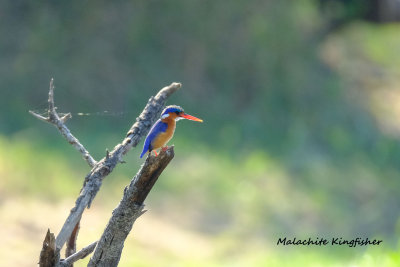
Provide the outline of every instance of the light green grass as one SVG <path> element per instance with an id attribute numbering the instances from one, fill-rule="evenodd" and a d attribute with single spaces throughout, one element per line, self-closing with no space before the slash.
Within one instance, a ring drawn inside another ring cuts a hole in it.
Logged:
<path id="1" fill-rule="evenodd" d="M 204 147 L 189 148 L 182 140 L 176 142 L 176 156 L 162 175 L 146 201 L 147 213 L 138 220 L 126 243 L 120 266 L 350 266 L 400 266 L 400 255 L 391 245 L 367 249 L 355 248 L 276 247 L 276 236 L 283 235 L 303 237 L 316 232 L 314 222 L 301 215 L 317 216 L 330 200 L 329 195 L 316 189 L 330 190 L 333 185 L 329 185 L 330 179 L 338 176 L 327 167 L 319 164 L 311 169 L 306 183 L 314 186 L 305 191 L 281 162 L 262 150 L 231 157 L 222 153 L 215 153 Z M 10 138 L 0 137 L 0 193 L 0 219 L 2 223 L 1 235 L 5 241 L 0 248 L 0 266 L 32 266 L 37 260 L 41 243 L 47 228 L 57 233 L 74 201 L 88 168 L 84 162 L 78 164 L 68 156 L 81 157 L 76 153 L 63 151 L 64 147 L 48 147 L 18 137 Z M 127 159 L 128 163 L 120 166 L 106 179 L 91 209 L 85 212 L 82 222 L 82 228 L 77 247 L 83 247 L 99 237 L 107 222 L 112 210 L 118 203 L 124 187 L 135 173 L 140 162 L 135 151 Z M 352 175 L 366 174 L 361 171 L 354 171 Z M 375 176 L 371 173 L 366 182 L 373 180 Z M 345 207 L 339 206 L 333 212 L 339 212 Z M 86 261 L 81 262 L 76 266 L 85 266 Z M 329 183 L 319 188 L 318 183 Z"/>

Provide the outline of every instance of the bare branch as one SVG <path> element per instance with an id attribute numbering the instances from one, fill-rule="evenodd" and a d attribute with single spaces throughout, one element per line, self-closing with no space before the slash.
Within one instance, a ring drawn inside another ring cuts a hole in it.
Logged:
<path id="1" fill-rule="evenodd" d="M 121 255 L 125 240 L 131 230 L 136 219 L 144 213 L 143 209 L 144 207 L 143 203 L 158 178 L 174 156 L 174 152 L 173 147 L 169 147 L 166 151 L 163 151 L 156 157 L 149 155 L 141 168 L 132 180 L 129 186 L 125 188 L 123 197 L 118 206 L 112 213 L 112 215 L 104 232 L 88 265 L 89 267 L 100 266 L 117 266 Z"/>
<path id="2" fill-rule="evenodd" d="M 56 114 L 54 102 L 54 87 L 53 82 L 54 84 L 54 80 L 55 79 L 51 78 L 50 83 L 49 93 L 48 102 L 49 105 L 48 112 L 49 117 L 50 119 L 52 114 Z"/>
<path id="3" fill-rule="evenodd" d="M 102 185 L 102 181 L 115 167 L 118 163 L 123 162 L 122 157 L 124 155 L 133 147 L 137 146 L 142 137 L 146 135 L 154 121 L 158 118 L 165 105 L 167 99 L 170 95 L 181 87 L 181 83 L 172 83 L 171 85 L 163 88 L 159 92 L 155 97 L 151 97 L 146 106 L 129 131 L 127 136 L 120 144 L 116 145 L 112 151 L 108 153 L 108 157 L 105 157 L 97 163 L 86 177 L 83 187 L 80 194 L 75 203 L 75 207 L 71 209 L 71 211 L 56 239 L 56 244 L 57 248 L 62 248 L 62 247 L 70 236 L 76 224 L 80 219 L 85 208 L 90 206 L 91 203 Z"/>
<path id="4" fill-rule="evenodd" d="M 68 119 L 72 118 L 72 117 L 71 113 L 68 113 L 66 114 L 62 117 L 60 119 L 64 124 Z"/>
<path id="5" fill-rule="evenodd" d="M 29 113 L 32 114 L 32 115 L 40 120 L 47 122 L 49 122 L 49 119 L 48 118 L 36 113 L 35 112 L 30 110 Z"/>
<path id="6" fill-rule="evenodd" d="M 80 152 L 85 160 L 89 166 L 93 168 L 97 162 L 93 159 L 89 152 L 86 149 L 79 141 L 69 130 L 64 123 L 70 118 L 72 117 L 70 113 L 66 114 L 60 118 L 56 110 L 54 102 L 54 92 L 53 77 L 50 82 L 49 94 L 48 101 L 48 116 L 47 118 L 43 116 L 32 111 L 28 112 L 40 120 L 48 122 L 56 127 L 64 137 L 74 148 Z"/>
<path id="7" fill-rule="evenodd" d="M 99 241 L 96 241 L 94 242 L 75 253 L 65 259 L 60 261 L 59 266 L 62 267 L 69 267 L 73 265 L 73 263 L 79 260 L 84 258 L 88 255 L 93 252 L 98 242 Z"/>

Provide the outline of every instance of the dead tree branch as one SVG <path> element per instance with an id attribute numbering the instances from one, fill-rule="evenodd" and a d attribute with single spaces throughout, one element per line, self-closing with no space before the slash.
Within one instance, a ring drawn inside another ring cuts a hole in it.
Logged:
<path id="1" fill-rule="evenodd" d="M 70 131 L 65 125 L 65 122 L 73 116 L 69 113 L 68 113 L 60 118 L 57 112 L 56 113 L 56 108 L 54 102 L 54 92 L 53 77 L 50 82 L 50 85 L 48 101 L 48 116 L 44 117 L 32 111 L 29 111 L 33 116 L 41 120 L 49 123 L 54 125 L 71 145 L 82 154 L 83 158 L 85 159 L 89 166 L 93 168 L 97 162 L 93 158 L 90 154 L 74 135 Z"/>
<path id="2" fill-rule="evenodd" d="M 158 118 L 165 105 L 167 98 L 181 87 L 181 83 L 174 83 L 160 90 L 156 96 L 150 98 L 146 106 L 128 132 L 127 137 L 110 152 L 107 151 L 106 157 L 97 162 L 91 157 L 89 153 L 71 133 L 64 123 L 71 115 L 67 114 L 60 118 L 56 111 L 54 103 L 54 88 L 52 79 L 50 83 L 49 98 L 48 118 L 31 111 L 29 112 L 38 119 L 51 123 L 56 126 L 60 132 L 67 140 L 71 144 L 82 154 L 84 158 L 92 168 L 90 172 L 86 175 L 84 183 L 79 196 L 76 201 L 74 206 L 71 210 L 69 215 L 55 240 L 55 248 L 52 250 L 54 254 L 53 257 L 57 263 L 60 256 L 59 252 L 68 239 L 70 239 L 75 228 L 78 224 L 86 207 L 89 208 L 91 203 L 102 185 L 102 180 L 110 173 L 111 173 L 117 164 L 123 162 L 122 158 L 132 147 L 136 147 L 142 137 L 146 135 L 154 121 Z M 45 249 L 45 242 L 42 247 Z M 53 266 L 51 265 L 40 265 L 43 266 Z M 76 240 L 76 235 L 72 239 Z M 72 257 L 75 253 L 68 258 Z"/>
<path id="3" fill-rule="evenodd" d="M 143 209 L 144 207 L 143 203 L 152 188 L 160 175 L 172 159 L 174 156 L 174 151 L 172 146 L 165 151 L 162 151 L 157 157 L 151 156 L 148 157 L 142 167 L 131 181 L 130 185 L 125 188 L 123 197 L 118 206 L 113 212 L 111 217 L 105 230 L 88 265 L 89 267 L 100 266 L 117 266 L 119 262 L 125 240 L 130 232 L 135 221 L 138 217 L 144 213 Z"/>

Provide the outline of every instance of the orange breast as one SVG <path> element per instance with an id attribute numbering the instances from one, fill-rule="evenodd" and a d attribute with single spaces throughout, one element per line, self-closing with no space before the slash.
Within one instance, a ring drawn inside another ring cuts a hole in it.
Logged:
<path id="1" fill-rule="evenodd" d="M 172 138 L 175 130 L 176 124 L 175 120 L 174 119 L 171 119 L 167 120 L 162 120 L 168 124 L 167 130 L 166 131 L 159 134 L 152 142 L 152 146 L 154 150 L 162 147 L 166 145 L 168 141 Z"/>

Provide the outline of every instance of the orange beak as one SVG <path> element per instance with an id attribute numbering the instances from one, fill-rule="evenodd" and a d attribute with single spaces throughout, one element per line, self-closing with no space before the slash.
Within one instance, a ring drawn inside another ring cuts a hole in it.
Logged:
<path id="1" fill-rule="evenodd" d="M 179 116 L 182 117 L 186 119 L 194 121 L 202 122 L 204 121 L 200 119 L 195 117 L 188 114 L 184 114 L 186 113 L 183 114 Z"/>

